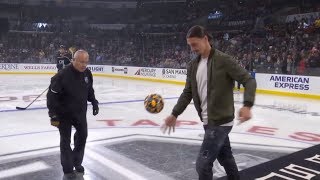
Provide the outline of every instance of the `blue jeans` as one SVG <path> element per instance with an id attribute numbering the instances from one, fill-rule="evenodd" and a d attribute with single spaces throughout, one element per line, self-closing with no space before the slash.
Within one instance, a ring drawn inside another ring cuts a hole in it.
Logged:
<path id="1" fill-rule="evenodd" d="M 219 163 L 223 166 L 227 174 L 228 180 L 240 180 L 239 176 L 238 169 L 236 165 L 235 160 L 232 153 L 229 139 L 228 135 L 233 127 L 231 126 L 216 126 L 204 125 L 205 133 L 204 138 L 197 160 L 196 165 L 196 169 L 199 176 L 199 180 L 213 180 L 213 171 L 212 173 L 213 162 L 217 159 Z"/>

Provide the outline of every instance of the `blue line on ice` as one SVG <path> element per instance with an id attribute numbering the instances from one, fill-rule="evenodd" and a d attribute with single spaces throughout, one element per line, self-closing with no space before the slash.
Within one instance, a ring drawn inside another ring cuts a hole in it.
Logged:
<path id="1" fill-rule="evenodd" d="M 107 102 L 99 103 L 99 105 L 106 105 L 115 104 L 130 103 L 138 102 L 142 102 L 145 100 L 125 100 L 123 101 L 115 101 Z M 10 109 L 0 110 L 0 114 L 2 112 L 12 112 L 21 111 L 25 111 L 40 110 L 47 109 L 47 107 L 35 107 L 33 108 L 29 108 L 25 110 Z M 166 100 L 176 99 L 179 97 L 171 97 L 167 98 L 162 98 Z M 90 105 L 92 104 L 87 104 Z"/>

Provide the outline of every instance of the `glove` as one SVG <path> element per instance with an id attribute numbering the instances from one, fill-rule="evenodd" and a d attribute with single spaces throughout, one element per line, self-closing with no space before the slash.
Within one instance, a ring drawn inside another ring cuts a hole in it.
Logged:
<path id="1" fill-rule="evenodd" d="M 60 122 L 56 116 L 52 116 L 54 117 L 51 117 L 50 122 L 52 126 L 59 128 Z"/>
<path id="2" fill-rule="evenodd" d="M 95 116 L 99 113 L 99 109 L 98 104 L 93 104 L 93 115 Z"/>

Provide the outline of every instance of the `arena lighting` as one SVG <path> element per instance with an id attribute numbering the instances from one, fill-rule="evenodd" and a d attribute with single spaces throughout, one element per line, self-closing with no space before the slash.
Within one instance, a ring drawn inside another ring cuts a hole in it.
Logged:
<path id="1" fill-rule="evenodd" d="M 222 17 L 223 15 L 221 11 L 215 11 L 213 12 L 212 12 L 208 15 L 208 19 L 217 19 Z"/>
<path id="2" fill-rule="evenodd" d="M 47 27 L 49 25 L 46 23 L 36 23 L 36 27 L 39 28 L 43 27 Z"/>

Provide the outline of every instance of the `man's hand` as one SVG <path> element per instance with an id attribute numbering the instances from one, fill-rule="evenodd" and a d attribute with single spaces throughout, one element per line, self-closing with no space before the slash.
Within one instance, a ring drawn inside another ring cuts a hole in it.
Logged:
<path id="1" fill-rule="evenodd" d="M 161 127 L 161 131 L 165 134 L 168 128 L 169 128 L 168 134 L 170 135 L 171 131 L 171 127 L 174 133 L 175 131 L 175 127 L 177 118 L 175 116 L 171 115 L 169 116 L 165 119 L 163 120 L 165 121 L 163 125 Z"/>
<path id="2" fill-rule="evenodd" d="M 59 128 L 60 122 L 56 117 L 52 117 L 54 118 L 51 118 L 50 122 L 52 126 Z"/>
<path id="3" fill-rule="evenodd" d="M 243 106 L 245 107 L 242 107 L 239 111 L 239 117 L 240 123 L 241 123 L 245 122 L 252 118 L 251 108 L 249 107 Z"/>
<path id="4" fill-rule="evenodd" d="M 93 115 L 95 116 L 99 113 L 99 109 L 98 105 L 93 105 Z"/>

